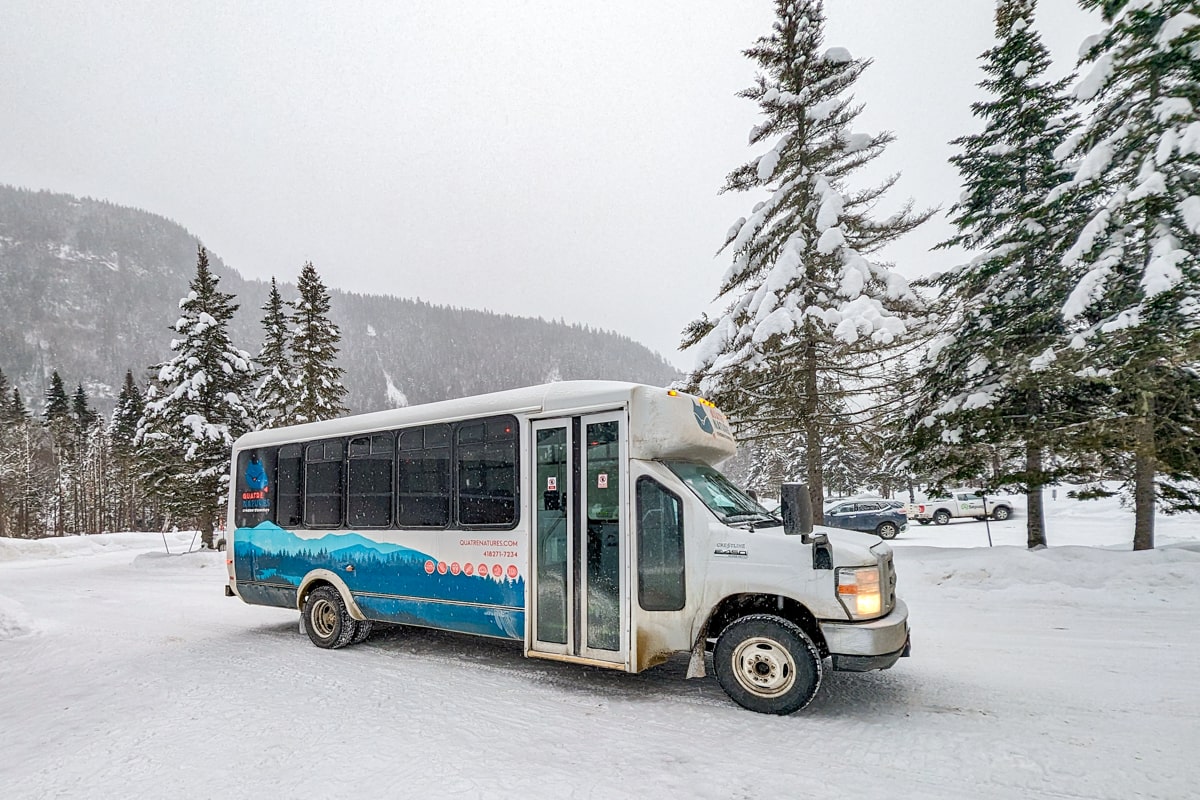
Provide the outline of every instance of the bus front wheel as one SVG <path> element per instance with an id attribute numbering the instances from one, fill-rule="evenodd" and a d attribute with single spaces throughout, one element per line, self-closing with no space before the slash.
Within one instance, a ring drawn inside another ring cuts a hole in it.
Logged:
<path id="1" fill-rule="evenodd" d="M 302 618 L 305 630 L 310 639 L 316 646 L 327 649 L 335 649 L 343 647 L 351 642 L 358 629 L 355 621 L 350 615 L 340 594 L 334 587 L 326 585 L 313 589 L 306 597 L 302 612 Z"/>
<path id="2" fill-rule="evenodd" d="M 730 624 L 718 638 L 713 657 L 717 679 L 730 698 L 743 707 L 756 712 L 783 715 L 792 713 L 806 706 L 816 694 L 822 678 L 822 662 L 818 650 L 808 635 L 798 626 L 783 618 L 767 614 L 759 614 L 741 618 Z"/>

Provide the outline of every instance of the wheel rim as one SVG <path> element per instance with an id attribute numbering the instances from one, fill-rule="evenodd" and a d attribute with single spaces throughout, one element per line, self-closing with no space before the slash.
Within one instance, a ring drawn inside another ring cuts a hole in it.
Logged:
<path id="1" fill-rule="evenodd" d="M 337 610 L 332 603 L 324 599 L 319 599 L 314 602 L 310 612 L 310 619 L 314 630 L 320 638 L 331 638 L 335 630 L 338 614 Z"/>
<path id="2" fill-rule="evenodd" d="M 776 641 L 763 637 L 752 637 L 740 643 L 731 656 L 733 671 L 740 685 L 748 691 L 762 697 L 773 697 L 786 693 L 794 686 L 796 679 L 796 666 L 791 654 Z"/>
<path id="3" fill-rule="evenodd" d="M 896 532 L 895 526 L 890 524 L 886 524 L 881 527 L 880 534 L 882 538 L 892 538 Z"/>
<path id="4" fill-rule="evenodd" d="M 1000 508 L 993 515 L 999 520 L 1004 520 L 1008 518 L 1008 513 L 1007 509 Z"/>

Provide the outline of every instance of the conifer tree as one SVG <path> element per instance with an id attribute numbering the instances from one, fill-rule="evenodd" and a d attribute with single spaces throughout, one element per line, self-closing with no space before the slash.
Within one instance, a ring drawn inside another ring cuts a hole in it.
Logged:
<path id="1" fill-rule="evenodd" d="M 219 278 L 210 271 L 206 250 L 198 246 L 197 270 L 188 294 L 180 300 L 181 315 L 172 328 L 180 336 L 170 343 L 175 356 L 155 368 L 156 374 L 146 394 L 144 413 L 135 439 L 142 447 L 145 486 L 178 518 L 197 520 L 205 547 L 211 548 L 218 509 L 225 499 L 232 442 L 252 427 L 253 365 L 247 353 L 233 346 L 227 327 L 237 307 L 231 294 L 218 291 Z"/>
<path id="2" fill-rule="evenodd" d="M 69 488 L 71 530 L 75 533 L 95 532 L 98 524 L 95 514 L 101 505 L 95 495 L 95 485 L 98 481 L 97 471 L 102 468 L 107 449 L 106 444 L 96 437 L 99 415 L 91 408 L 88 396 L 80 382 L 71 398 L 71 422 L 73 426 L 68 460 L 63 465 L 63 476 Z"/>
<path id="3" fill-rule="evenodd" d="M 263 324 L 265 336 L 258 360 L 262 379 L 256 392 L 256 402 L 259 422 L 263 429 L 290 424 L 294 421 L 293 399 L 295 392 L 292 381 L 291 344 L 287 317 L 275 278 L 272 276 L 269 297 L 262 309 L 265 313 Z"/>
<path id="4" fill-rule="evenodd" d="M 0 538 L 9 536 L 9 523 L 11 497 L 18 472 L 19 458 L 17 444 L 17 419 L 12 412 L 12 408 L 7 401 L 10 391 L 8 379 L 0 368 Z"/>
<path id="5" fill-rule="evenodd" d="M 14 385 L 7 406 L 7 415 L 10 420 L 27 421 L 30 419 L 30 412 L 21 396 L 18 388 Z"/>
<path id="6" fill-rule="evenodd" d="M 50 439 L 50 469 L 53 495 L 48 506 L 55 535 L 65 535 L 67 528 L 67 499 L 70 481 L 69 476 L 73 460 L 74 440 L 74 423 L 71 417 L 71 406 L 61 377 L 56 369 L 52 374 L 45 401 L 44 418 Z"/>
<path id="7" fill-rule="evenodd" d="M 1056 429 L 1077 419 L 1068 419 L 1079 398 L 1073 397 L 1075 380 L 1046 354 L 1064 343 L 1065 327 L 1059 311 L 1071 287 L 1070 273 L 1061 266 L 1063 231 L 1043 225 L 1045 196 L 1068 176 L 1053 156 L 1075 123 L 1067 90 L 1072 78 L 1048 81 L 1049 54 L 1033 26 L 1037 0 L 998 0 L 995 13 L 997 44 L 982 55 L 985 79 L 979 84 L 989 98 L 972 104 L 972 113 L 984 123 L 984 131 L 952 141 L 961 151 L 950 159 L 963 178 L 964 191 L 950 213 L 958 232 L 941 247 L 962 246 L 980 255 L 932 281 L 942 289 L 941 316 L 953 326 L 930 350 L 921 370 L 926 379 L 916 386 L 918 400 L 912 411 L 911 458 L 918 470 L 965 482 L 985 473 L 995 447 L 1019 457 L 1000 461 L 1021 466 L 991 478 L 992 482 L 1022 484 L 1028 499 L 1027 546 L 1046 545 L 1041 487 L 1056 480 L 1044 467 L 1045 449 Z"/>
<path id="8" fill-rule="evenodd" d="M 115 494 L 119 498 L 115 509 L 115 525 L 119 528 L 136 529 L 139 517 L 140 496 L 138 474 L 138 454 L 135 442 L 139 422 L 144 414 L 145 402 L 142 392 L 134 380 L 131 370 L 127 370 L 122 388 L 118 396 L 108 428 L 108 434 L 113 456 Z"/>
<path id="9" fill-rule="evenodd" d="M 292 320 L 293 324 L 292 347 L 294 362 L 292 381 L 294 409 L 294 422 L 300 423 L 327 420 L 345 414 L 347 410 L 341 403 L 347 391 L 342 383 L 343 369 L 336 365 L 340 337 L 339 327 L 329 319 L 330 299 L 328 292 L 311 262 L 307 262 L 303 267 L 297 285 L 299 298 L 291 304 L 293 308 Z"/>
<path id="10" fill-rule="evenodd" d="M 56 369 L 52 374 L 50 386 L 47 390 L 44 415 L 47 424 L 57 421 L 69 419 L 71 411 L 70 401 L 67 396 L 64 384 Z"/>
<path id="11" fill-rule="evenodd" d="M 1081 198 L 1087 212 L 1075 218 L 1072 244 L 1062 260 L 1079 278 L 1063 307 L 1064 316 L 1078 333 L 1058 356 L 1106 391 L 1107 410 L 1091 428 L 1093 448 L 1133 460 L 1131 487 L 1135 510 L 1134 549 L 1153 548 L 1155 502 L 1169 511 L 1200 508 L 1200 494 L 1194 489 L 1200 470 L 1194 434 L 1200 424 L 1200 377 L 1195 366 L 1200 362 L 1200 20 L 1194 0 L 1080 0 L 1083 8 L 1101 10 L 1106 28 L 1085 41 L 1082 51 L 1088 72 L 1075 89 L 1076 98 L 1090 105 L 1082 130 L 1059 151 L 1074 167 L 1073 177 L 1059 194 Z"/>
<path id="12" fill-rule="evenodd" d="M 135 439 L 139 422 L 144 412 L 145 402 L 143 394 L 134 379 L 131 370 L 127 370 L 122 387 L 118 396 L 109 425 L 110 436 L 114 452 L 119 456 L 133 456 L 135 449 Z"/>
<path id="13" fill-rule="evenodd" d="M 3 404 L 5 468 L 8 478 L 3 505 L 0 510 L 5 517 L 5 535 L 27 537 L 32 534 L 41 505 L 44 470 L 45 435 L 40 425 L 33 420 L 18 388 L 14 386 Z"/>
<path id="14" fill-rule="evenodd" d="M 80 435 L 84 435 L 98 422 L 98 414 L 91 408 L 88 396 L 80 382 L 72 398 L 71 403 L 71 416 L 77 431 Z"/>
<path id="15" fill-rule="evenodd" d="M 778 494 L 781 483 L 801 480 L 806 473 L 806 463 L 802 436 L 798 434 L 739 440 L 739 453 L 746 452 L 746 468 L 742 483 L 747 488 L 753 489 L 762 496 L 774 496 Z"/>
<path id="16" fill-rule="evenodd" d="M 899 176 L 867 189 L 853 189 L 849 182 L 856 172 L 882 154 L 894 135 L 856 133 L 851 128 L 861 110 L 849 92 L 871 60 L 854 58 L 842 48 L 822 49 L 824 14 L 821 0 L 777 0 L 773 31 L 744 52 L 760 67 L 756 83 L 739 95 L 757 102 L 765 119 L 750 132 L 750 145 L 769 145 L 768 150 L 728 175 L 723 191 L 767 191 L 748 218 L 738 220 L 729 231 L 723 250 L 733 256 L 716 298 L 727 306 L 715 319 L 704 314 L 685 329 L 681 348 L 696 347 L 697 365 L 686 383 L 724 408 L 741 430 L 760 436 L 803 433 L 809 491 L 819 522 L 823 488 L 823 450 L 828 432 L 848 421 L 839 407 L 852 394 L 872 394 L 882 377 L 882 348 L 895 346 L 910 334 L 921 304 L 902 277 L 868 256 L 925 221 L 931 212 L 913 213 L 911 201 L 891 217 L 876 220 L 871 210 Z"/>
<path id="17" fill-rule="evenodd" d="M 10 408 L 8 404 L 8 400 L 11 389 L 8 379 L 1 368 L 0 370 L 0 401 L 3 405 L 0 408 L 0 424 L 10 421 Z"/>

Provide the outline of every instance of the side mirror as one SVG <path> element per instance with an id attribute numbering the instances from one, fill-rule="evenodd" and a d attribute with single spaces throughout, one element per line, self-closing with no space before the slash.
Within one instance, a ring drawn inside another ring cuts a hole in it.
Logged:
<path id="1" fill-rule="evenodd" d="M 781 487 L 781 513 L 784 524 L 784 533 L 788 535 L 800 534 L 802 543 L 812 545 L 813 569 L 829 570 L 833 568 L 832 550 L 826 535 L 822 533 L 813 536 L 812 507 L 807 485 L 796 483 L 784 483 Z"/>
<path id="2" fill-rule="evenodd" d="M 812 532 L 812 508 L 807 486 L 799 483 L 784 483 L 781 487 L 781 513 L 784 525 L 784 534 L 806 536 Z"/>

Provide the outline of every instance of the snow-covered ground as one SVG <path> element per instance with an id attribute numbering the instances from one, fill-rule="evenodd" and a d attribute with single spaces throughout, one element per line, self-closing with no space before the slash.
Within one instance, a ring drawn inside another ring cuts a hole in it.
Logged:
<path id="1" fill-rule="evenodd" d="M 1050 550 L 1024 551 L 1023 517 L 991 527 L 998 548 L 988 549 L 982 522 L 911 528 L 895 541 L 901 593 L 911 606 L 915 652 L 890 671 L 862 675 L 831 673 L 809 709 L 785 719 L 752 714 L 729 702 L 712 677 L 685 682 L 683 659 L 636 676 L 525 659 L 516 645 L 420 630 L 390 629 L 341 652 L 318 650 L 297 629 L 295 612 L 246 606 L 224 596 L 221 554 L 165 555 L 159 534 L 126 534 L 44 542 L 0 542 L 0 798 L 209 797 L 825 798 L 1191 798 L 1200 793 L 1200 518 L 1159 518 L 1159 551 L 1128 552 L 1133 516 L 1110 501 L 1090 505 L 1061 500 L 1050 503 Z M 167 535 L 173 552 L 185 550 L 189 536 Z"/>

